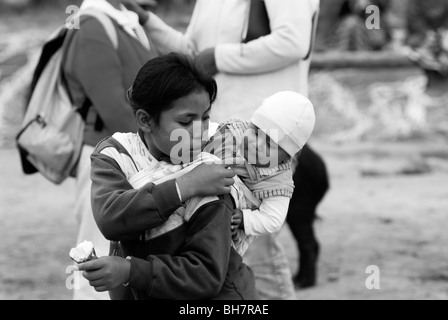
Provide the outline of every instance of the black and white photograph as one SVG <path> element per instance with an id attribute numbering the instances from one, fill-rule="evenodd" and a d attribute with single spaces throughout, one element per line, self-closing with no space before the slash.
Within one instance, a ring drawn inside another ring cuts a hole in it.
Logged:
<path id="1" fill-rule="evenodd" d="M 274 317 L 286 311 L 278 301 L 343 300 L 448 300 L 448 0 L 0 0 L 0 235 L 0 300 L 177 300 L 166 316 L 226 317 L 239 315 Z M 171 304 L 154 304 L 149 307 L 164 310 Z"/>

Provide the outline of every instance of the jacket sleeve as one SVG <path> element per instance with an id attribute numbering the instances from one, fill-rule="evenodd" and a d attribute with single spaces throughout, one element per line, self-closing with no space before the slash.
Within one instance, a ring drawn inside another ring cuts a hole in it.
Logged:
<path id="1" fill-rule="evenodd" d="M 252 41 L 245 44 L 241 43 L 235 43 L 221 44 L 216 46 L 215 55 L 217 66 L 220 72 L 235 74 L 255 74 L 269 72 L 286 67 L 291 64 L 301 59 L 305 58 L 310 49 L 312 30 L 312 17 L 318 6 L 317 0 L 265 0 L 266 6 L 270 20 L 271 34 Z"/>
<path id="2" fill-rule="evenodd" d="M 188 234 L 184 245 L 177 256 L 163 255 L 151 255 L 145 260 L 131 257 L 130 285 L 133 288 L 147 292 L 150 297 L 160 299 L 211 299 L 219 294 L 224 283 L 228 268 L 230 256 L 231 242 L 230 222 L 232 214 L 231 202 L 230 197 L 227 202 L 220 200 L 210 203 L 200 208 L 189 222 Z"/>
<path id="3" fill-rule="evenodd" d="M 182 205 L 178 196 L 174 179 L 156 186 L 150 183 L 139 189 L 133 189 L 115 161 L 109 157 L 101 154 L 95 151 L 91 157 L 92 164 L 91 175 L 92 184 L 91 193 L 91 200 L 94 217 L 100 230 L 107 240 L 120 241 L 137 237 L 145 230 L 157 227 L 164 223 L 174 211 Z"/>
<path id="4" fill-rule="evenodd" d="M 163 20 L 153 13 L 149 12 L 149 18 L 147 22 L 143 27 L 149 38 L 152 40 L 160 54 L 167 54 L 171 52 L 181 52 L 187 54 L 194 54 L 196 51 L 194 42 L 191 40 L 190 36 L 191 24 L 185 34 L 181 33 L 165 23 Z M 194 21 L 194 16 L 199 11 L 198 4 L 195 7 L 191 21 Z"/>
<path id="5" fill-rule="evenodd" d="M 78 36 L 76 51 L 73 59 L 75 75 L 87 96 L 91 101 L 102 120 L 106 128 L 111 132 L 134 132 L 137 128 L 131 107 L 126 99 L 126 89 L 123 82 L 123 67 L 117 52 L 102 25 L 94 17 L 85 17 L 81 24 L 81 28 L 77 32 L 76 38 Z"/>

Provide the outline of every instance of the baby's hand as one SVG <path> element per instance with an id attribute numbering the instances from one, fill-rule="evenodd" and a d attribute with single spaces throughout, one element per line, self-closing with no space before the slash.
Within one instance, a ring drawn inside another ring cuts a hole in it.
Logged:
<path id="1" fill-rule="evenodd" d="M 232 218 L 231 221 L 231 226 L 232 236 L 236 234 L 237 230 L 239 229 L 241 225 L 245 225 L 243 223 L 243 213 L 241 210 L 237 209 L 236 208 L 233 212 Z"/>
<path id="2" fill-rule="evenodd" d="M 213 196 L 229 194 L 231 191 L 231 187 L 235 182 L 234 178 L 236 174 L 233 170 L 227 169 L 227 166 L 223 164 L 201 164 L 190 172 L 177 179 L 177 181 L 183 200 L 185 201 L 195 196 L 205 197 L 208 196 Z"/>
<path id="3" fill-rule="evenodd" d="M 89 282 L 92 287 L 98 292 L 102 292 L 112 290 L 119 287 L 123 284 L 129 281 L 130 273 L 130 261 L 120 257 L 112 256 L 109 256 L 77 265 L 79 271 L 84 271 L 83 275 Z"/>

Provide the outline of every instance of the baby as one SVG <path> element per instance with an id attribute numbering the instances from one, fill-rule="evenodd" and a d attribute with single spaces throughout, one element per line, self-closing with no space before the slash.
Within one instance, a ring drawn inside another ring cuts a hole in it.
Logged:
<path id="1" fill-rule="evenodd" d="M 221 124 L 217 130 L 203 150 L 218 157 L 229 164 L 260 203 L 258 207 L 242 205 L 243 210 L 237 212 L 234 216 L 235 224 L 240 226 L 233 233 L 234 239 L 241 252 L 245 252 L 253 237 L 278 231 L 284 223 L 294 188 L 291 166 L 292 158 L 299 153 L 310 137 L 315 125 L 315 115 L 312 103 L 301 94 L 293 92 L 279 92 L 265 100 L 261 106 L 254 113 L 250 121 L 232 120 Z M 231 158 L 233 163 L 227 162 Z"/>

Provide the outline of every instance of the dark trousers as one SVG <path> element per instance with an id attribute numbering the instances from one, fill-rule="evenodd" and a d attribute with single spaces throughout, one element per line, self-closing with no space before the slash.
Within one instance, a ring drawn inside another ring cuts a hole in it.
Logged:
<path id="1" fill-rule="evenodd" d="M 316 267 L 319 250 L 319 244 L 316 238 L 313 225 L 317 215 L 316 211 L 319 204 L 323 199 L 329 188 L 329 179 L 325 163 L 321 157 L 306 144 L 298 158 L 298 164 L 293 177 L 295 188 L 293 196 L 291 200 L 287 218 L 287 222 L 293 235 L 297 242 L 299 254 L 299 272 L 294 280 L 299 287 L 305 287 L 314 286 L 316 279 Z"/>

